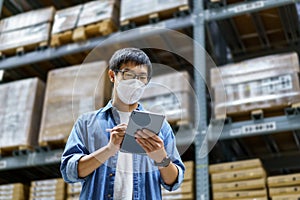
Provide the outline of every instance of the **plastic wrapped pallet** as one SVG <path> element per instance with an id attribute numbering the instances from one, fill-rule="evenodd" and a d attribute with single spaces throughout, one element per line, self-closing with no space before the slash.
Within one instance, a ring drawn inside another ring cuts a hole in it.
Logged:
<path id="1" fill-rule="evenodd" d="M 42 23 L 44 24 L 40 24 L 16 30 L 10 32 L 2 33 L 0 35 L 0 51 L 5 51 L 3 52 L 11 54 L 15 53 L 17 48 L 20 47 L 24 47 L 24 50 L 33 50 L 37 47 L 44 43 L 45 44 L 47 44 L 49 39 L 50 35 L 51 26 L 50 23 Z"/>
<path id="2" fill-rule="evenodd" d="M 42 107 L 44 95 L 44 83 L 36 78 L 27 79 L 13 82 L 0 85 L 0 124 L 1 122 L 0 131 L 0 148 L 3 149 L 13 147 L 31 147 L 37 145 L 38 137 L 39 124 L 41 116 Z"/>
<path id="3" fill-rule="evenodd" d="M 78 27 L 83 26 L 101 21 L 103 20 L 110 19 L 116 24 L 117 24 L 119 16 L 119 1 L 113 0 L 97 0 L 99 1 L 94 1 L 83 4 L 83 8 L 80 14 L 79 20 L 77 26 Z"/>
<path id="4" fill-rule="evenodd" d="M 167 0 L 163 1 L 159 0 L 154 0 L 150 1 L 148 0 L 140 0 L 138 1 L 134 0 L 122 0 L 121 3 L 121 12 L 120 21 L 130 20 L 143 17 L 146 17 L 151 14 L 163 11 L 165 12 L 173 9 L 173 10 L 181 6 L 185 6 L 188 5 L 188 0 Z"/>
<path id="5" fill-rule="evenodd" d="M 149 84 L 146 88 L 142 97 L 140 101 L 143 105 L 145 109 L 152 112 L 164 114 L 167 120 L 171 122 L 188 120 L 190 122 L 193 118 L 193 102 L 194 102 L 191 83 L 191 79 L 188 72 L 176 72 L 167 74 L 153 77 Z"/>
<path id="6" fill-rule="evenodd" d="M 105 62 L 93 62 L 86 64 L 65 68 L 50 71 L 48 74 L 48 78 L 44 103 L 42 120 L 39 138 L 39 143 L 43 146 L 48 145 L 48 143 L 64 141 L 68 138 L 75 121 L 79 115 L 85 112 L 92 111 L 104 106 L 111 95 L 111 84 L 109 83 L 106 71 L 107 65 Z"/>
<path id="7" fill-rule="evenodd" d="M 27 199 L 28 195 L 29 187 L 21 183 L 16 183 L 12 184 L 0 185 L 0 199 L 7 200 L 20 200 Z"/>
<path id="8" fill-rule="evenodd" d="M 288 54 L 276 55 L 253 59 L 239 63 L 229 65 L 211 70 L 211 86 L 214 92 L 214 111 L 215 117 L 216 117 L 225 113 L 230 114 L 245 112 L 257 109 L 263 109 L 282 106 L 285 106 L 300 102 L 299 69 L 298 57 L 296 53 L 292 53 Z M 222 78 L 218 75 L 218 69 Z M 226 100 L 222 97 L 227 96 Z"/>
<path id="9" fill-rule="evenodd" d="M 49 8 L 45 8 L 31 11 L 9 17 L 1 20 L 0 23 L 0 32 L 6 32 L 29 27 L 44 23 L 51 22 L 53 21 L 55 10 L 53 7 L 47 7 Z"/>
<path id="10" fill-rule="evenodd" d="M 54 19 L 54 21 L 52 29 L 52 34 L 60 33 L 68 30 L 72 30 L 72 29 L 76 28 L 77 23 L 79 19 L 79 15 L 83 7 L 83 5 L 81 4 L 76 6 L 75 6 L 60 10 L 56 11 Z"/>
<path id="11" fill-rule="evenodd" d="M 48 179 L 46 180 L 33 181 L 31 182 L 30 193 L 30 200 L 43 199 L 47 199 L 64 200 L 66 195 L 66 185 L 63 179 Z"/>

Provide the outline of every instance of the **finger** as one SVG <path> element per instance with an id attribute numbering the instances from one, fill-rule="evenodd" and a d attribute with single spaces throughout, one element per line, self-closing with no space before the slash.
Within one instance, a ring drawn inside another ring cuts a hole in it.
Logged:
<path id="1" fill-rule="evenodd" d="M 143 138 L 146 139 L 150 137 L 145 133 L 142 131 L 140 130 L 135 133 L 141 138 Z"/>
<path id="2" fill-rule="evenodd" d="M 106 129 L 106 132 L 110 132 L 114 129 Z"/>
<path id="3" fill-rule="evenodd" d="M 151 150 L 147 144 L 144 144 L 146 143 L 142 140 L 144 139 L 136 139 L 137 142 L 146 152 L 147 153 L 151 152 Z"/>
<path id="4" fill-rule="evenodd" d="M 149 130 L 144 128 L 143 130 L 142 128 L 142 132 L 147 135 L 149 136 L 147 137 L 151 137 L 157 134 L 155 134 L 155 133 Z"/>
<path id="5" fill-rule="evenodd" d="M 145 146 L 149 149 L 149 152 L 155 151 L 161 149 L 162 147 L 162 145 L 158 143 L 153 140 L 149 139 L 145 139 L 141 138 L 138 140 Z"/>

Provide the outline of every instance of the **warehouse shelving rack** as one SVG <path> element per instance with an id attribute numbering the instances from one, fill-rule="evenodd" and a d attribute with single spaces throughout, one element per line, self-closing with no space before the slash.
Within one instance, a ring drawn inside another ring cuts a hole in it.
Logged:
<path id="1" fill-rule="evenodd" d="M 252 13 L 266 9 L 294 4 L 300 2 L 300 0 L 275 0 L 253 1 L 238 3 L 223 7 L 208 9 L 204 7 L 204 0 L 193 0 L 193 13 L 187 17 L 169 19 L 155 24 L 145 26 L 162 27 L 172 29 L 177 29 L 187 27 L 193 27 L 194 40 L 204 47 L 206 46 L 206 33 L 207 29 L 206 25 L 211 22 L 229 18 L 243 14 Z M 49 178 L 52 176 L 59 176 L 59 172 L 58 168 L 62 149 L 53 150 L 41 148 L 31 152 L 24 152 L 12 157 L 4 157 L 0 159 L 0 182 L 8 179 L 12 182 L 18 181 L 13 178 L 24 173 L 34 178 Z M 199 128 L 196 132 L 195 144 L 196 176 L 196 199 L 201 200 L 206 200 L 210 199 L 210 191 L 208 169 L 209 162 L 208 157 L 200 158 L 200 148 L 207 148 L 206 133 L 208 126 L 208 111 L 207 109 L 208 103 L 206 95 L 206 88 L 205 81 L 199 77 L 194 77 L 196 81 L 194 85 L 200 108 L 199 123 Z M 299 121 L 300 119 L 299 110 L 289 111 L 285 116 L 276 117 L 225 124 L 220 140 L 230 139 L 235 138 L 254 135 L 272 134 L 280 131 L 293 130 L 300 130 L 300 125 Z M 21 68 L 27 65 L 33 65 L 45 60 L 52 61 L 58 58 L 65 56 L 88 51 L 96 47 L 101 42 L 108 37 L 92 38 L 84 43 L 76 43 L 70 44 L 56 48 L 49 48 L 38 51 L 25 53 L 24 55 L 5 58 L 0 61 L 0 70 L 12 70 Z M 205 53 L 198 48 L 194 48 L 194 59 L 195 69 L 202 74 L 207 74 Z M 251 131 L 245 131 L 247 127 L 252 127 L 262 126 L 267 123 L 272 125 L 269 129 L 255 132 Z M 290 155 L 286 161 L 286 164 L 296 166 L 295 155 Z M 226 63 L 229 59 L 221 55 L 215 55 L 215 59 L 222 58 L 222 61 L 216 60 L 216 63 Z M 269 163 L 279 166 L 277 159 L 272 159 Z M 147 31 L 147 34 L 156 34 L 156 29 Z M 185 143 L 179 141 L 179 146 Z M 281 49 L 277 51 L 286 51 L 286 49 Z M 251 53 L 250 57 L 257 55 Z M 0 0 L 0 6 L 4 2 Z M 211 40 L 209 44 L 213 47 Z M 213 55 L 218 53 L 212 52 Z"/>

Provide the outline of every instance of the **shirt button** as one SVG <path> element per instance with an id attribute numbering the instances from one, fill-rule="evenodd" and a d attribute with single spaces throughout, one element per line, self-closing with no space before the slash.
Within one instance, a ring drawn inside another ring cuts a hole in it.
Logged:
<path id="1" fill-rule="evenodd" d="M 108 175 L 111 177 L 114 175 L 111 173 Z"/>
<path id="2" fill-rule="evenodd" d="M 108 196 L 109 199 L 111 196 L 111 194 L 106 195 Z"/>

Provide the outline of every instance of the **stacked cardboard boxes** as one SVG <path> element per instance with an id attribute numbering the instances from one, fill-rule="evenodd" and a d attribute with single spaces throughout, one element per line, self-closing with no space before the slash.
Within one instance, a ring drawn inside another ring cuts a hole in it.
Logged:
<path id="1" fill-rule="evenodd" d="M 71 67 L 53 70 L 48 73 L 48 77 L 45 97 L 42 120 L 39 138 L 39 143 L 41 146 L 45 146 L 50 143 L 54 142 L 65 142 L 69 135 L 76 119 L 83 113 L 96 110 L 103 106 L 108 100 L 110 98 L 111 88 L 106 70 L 107 66 L 105 62 L 99 61 L 101 62 L 94 62 Z"/>
<path id="2" fill-rule="evenodd" d="M 51 27 L 54 15 L 55 10 L 52 6 L 47 8 L 45 8 L 24 13 L 7 18 L 0 21 L 0 52 L 4 52 L 6 54 L 15 54 L 18 47 L 22 47 L 30 49 L 34 49 L 34 48 L 39 46 L 39 44 L 44 43 L 44 45 L 47 45 L 51 31 Z"/>
<path id="3" fill-rule="evenodd" d="M 33 200 L 44 199 L 63 200 L 65 199 L 66 189 L 66 185 L 63 179 L 48 179 L 46 180 L 33 181 L 31 182 L 30 193 L 30 198 L 28 199 Z"/>
<path id="4" fill-rule="evenodd" d="M 22 80 L 4 84 L 0 85 L 0 130 L 0 150 L 18 149 L 18 147 L 32 147 L 37 145 L 38 137 L 39 125 L 41 114 L 44 95 L 44 83 L 36 78 L 31 78 Z"/>
<path id="5" fill-rule="evenodd" d="M 194 99 L 192 86 L 190 85 L 191 81 L 191 77 L 189 76 L 188 72 L 184 71 L 182 72 L 176 72 L 158 76 L 152 78 L 149 84 L 146 88 L 142 97 L 140 101 L 146 110 L 156 113 L 164 114 L 169 122 L 184 121 L 192 121 L 194 114 L 193 116 Z"/>
<path id="6" fill-rule="evenodd" d="M 82 189 L 82 186 L 80 182 L 76 182 L 78 183 L 67 184 L 67 200 L 79 200 L 80 193 Z"/>
<path id="7" fill-rule="evenodd" d="M 51 45 L 56 46 L 64 43 L 68 43 L 72 41 L 76 41 L 80 40 L 87 39 L 86 37 L 90 37 L 109 34 L 112 32 L 117 30 L 119 15 L 119 1 L 115 0 L 97 0 L 99 1 L 86 2 L 88 3 L 78 5 L 57 11 L 55 15 L 55 18 L 52 30 L 52 34 Z M 82 27 L 79 29 L 75 28 Z M 75 30 L 75 32 L 72 31 Z"/>
<path id="8" fill-rule="evenodd" d="M 187 6 L 188 4 L 188 0 L 169 0 L 165 1 L 157 0 L 150 1 L 146 0 L 141 0 L 137 1 L 133 0 L 122 0 L 121 3 L 121 12 L 120 21 L 123 22 L 127 20 L 131 21 L 132 20 L 139 24 L 139 23 L 148 22 L 149 16 L 150 15 L 155 13 L 159 13 L 161 15 L 157 17 L 168 17 L 173 16 L 172 14 L 180 7 Z"/>
<path id="9" fill-rule="evenodd" d="M 250 160 L 216 164 L 210 165 L 209 170 L 211 177 L 213 196 L 213 200 L 224 200 L 243 199 L 267 200 L 268 198 L 266 184 L 266 174 L 261 162 L 259 159 L 254 159 Z"/>
<path id="10" fill-rule="evenodd" d="M 21 183 L 16 183 L 12 184 L 0 185 L 0 199 L 3 200 L 23 200 L 27 199 L 29 193 L 29 188 L 28 186 Z"/>
<path id="11" fill-rule="evenodd" d="M 194 196 L 194 175 L 195 177 L 194 170 L 194 162 L 192 161 L 188 161 L 184 162 L 186 169 L 183 182 L 181 186 L 177 190 L 170 192 L 162 188 L 162 199 L 165 200 L 190 200 L 195 199 Z"/>
<path id="12" fill-rule="evenodd" d="M 217 68 L 211 69 L 211 86 L 213 90 L 214 98 L 214 113 L 216 118 L 225 114 L 232 114 L 241 113 L 257 109 L 266 109 L 281 106 L 285 106 L 300 102 L 299 68 L 298 55 L 295 53 L 288 53 L 257 58 Z"/>
<path id="13" fill-rule="evenodd" d="M 274 200 L 296 200 L 300 199 L 300 174 L 298 173 L 296 174 L 282 175 L 276 176 L 272 176 L 268 177 L 268 185 L 270 197 Z"/>

